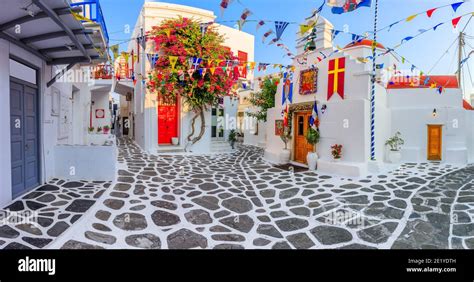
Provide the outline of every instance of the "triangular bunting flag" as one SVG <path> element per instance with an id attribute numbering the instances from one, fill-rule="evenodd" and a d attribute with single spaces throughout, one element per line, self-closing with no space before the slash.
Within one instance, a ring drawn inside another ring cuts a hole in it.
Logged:
<path id="1" fill-rule="evenodd" d="M 300 34 L 302 35 L 306 33 L 311 27 L 312 26 L 306 25 L 300 25 Z"/>
<path id="2" fill-rule="evenodd" d="M 434 9 L 431 9 L 427 11 L 426 12 L 428 17 L 431 18 L 431 17 L 434 12 L 435 10 L 436 12 L 436 8 L 432 8 Z"/>
<path id="3" fill-rule="evenodd" d="M 414 19 L 417 15 L 416 13 L 415 15 L 409 16 L 410 17 L 406 18 L 406 22 L 409 22 Z"/>
<path id="4" fill-rule="evenodd" d="M 289 24 L 288 22 L 276 21 L 275 24 L 275 28 L 277 41 L 278 40 L 280 39 L 283 33 Z"/>
<path id="5" fill-rule="evenodd" d="M 459 7 L 460 6 L 465 2 L 458 2 L 456 3 L 451 4 L 452 9 L 453 7 L 454 12 L 456 12 Z"/>
<path id="6" fill-rule="evenodd" d="M 267 37 L 271 35 L 273 32 L 273 30 L 270 30 L 265 33 L 264 34 L 262 39 L 262 43 L 264 43 Z"/>
<path id="7" fill-rule="evenodd" d="M 414 38 L 411 36 L 407 36 L 409 37 L 405 37 L 405 38 L 401 40 L 401 44 L 403 44 L 403 43 L 412 39 Z"/>
<path id="8" fill-rule="evenodd" d="M 265 21 L 262 20 L 258 22 L 256 27 L 256 31 L 258 31 L 260 27 L 263 27 L 261 26 L 265 25 Z"/>
<path id="9" fill-rule="evenodd" d="M 461 18 L 461 16 L 453 19 L 452 20 L 452 24 L 454 28 L 456 28 L 458 23 L 459 23 L 459 22 Z"/>
<path id="10" fill-rule="evenodd" d="M 173 71 L 175 70 L 175 66 L 177 62 L 178 58 L 177 56 L 169 56 L 169 61 L 172 68 L 172 72 Z"/>
<path id="11" fill-rule="evenodd" d="M 191 79 L 193 79 L 193 75 L 195 71 L 195 69 L 189 69 L 187 72 Z"/>
<path id="12" fill-rule="evenodd" d="M 433 28 L 434 32 L 440 25 L 443 25 L 445 23 L 440 23 L 435 26 Z"/>

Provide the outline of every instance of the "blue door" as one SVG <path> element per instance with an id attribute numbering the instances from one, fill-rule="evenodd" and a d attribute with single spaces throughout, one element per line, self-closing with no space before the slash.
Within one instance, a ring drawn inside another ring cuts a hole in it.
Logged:
<path id="1" fill-rule="evenodd" d="M 10 111 L 11 133 L 11 147 L 12 191 L 13 197 L 16 197 L 39 185 L 39 167 L 38 146 L 39 142 L 38 121 L 38 97 L 36 89 L 21 83 L 10 81 Z"/>

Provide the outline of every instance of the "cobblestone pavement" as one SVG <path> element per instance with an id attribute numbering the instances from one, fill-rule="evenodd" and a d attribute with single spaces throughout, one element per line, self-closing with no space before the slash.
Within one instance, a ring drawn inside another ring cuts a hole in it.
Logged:
<path id="1" fill-rule="evenodd" d="M 87 216 L 48 247 L 68 249 L 95 248 L 160 248 L 177 249 L 200 248 L 222 249 L 261 248 L 283 249 L 288 248 L 304 249 L 349 248 L 473 248 L 474 228 L 474 166 L 462 168 L 447 164 L 437 163 L 405 164 L 398 169 L 389 173 L 358 179 L 344 178 L 310 172 L 293 173 L 273 167 L 262 159 L 262 149 L 244 146 L 232 154 L 196 156 L 183 155 L 155 156 L 145 154 L 133 143 L 125 139 L 119 139 L 119 177 L 114 187 L 108 190 Z M 451 218 L 456 218 L 457 223 L 452 223 Z"/>
<path id="2" fill-rule="evenodd" d="M 54 179 L 49 184 L 44 185 L 25 195 L 8 206 L 4 209 L 0 209 L 0 248 L 9 249 L 37 249 L 45 247 L 62 234 L 76 222 L 102 195 L 111 184 L 104 182 L 93 182 L 77 181 L 67 182 L 62 180 Z"/>

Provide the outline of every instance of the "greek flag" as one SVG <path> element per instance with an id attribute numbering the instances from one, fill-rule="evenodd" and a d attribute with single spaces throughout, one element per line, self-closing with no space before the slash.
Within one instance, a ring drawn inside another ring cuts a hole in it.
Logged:
<path id="1" fill-rule="evenodd" d="M 316 100 L 315 100 L 312 112 L 312 115 L 310 119 L 310 125 L 313 129 L 318 131 L 319 133 L 319 116 L 317 107 L 317 103 Z"/>

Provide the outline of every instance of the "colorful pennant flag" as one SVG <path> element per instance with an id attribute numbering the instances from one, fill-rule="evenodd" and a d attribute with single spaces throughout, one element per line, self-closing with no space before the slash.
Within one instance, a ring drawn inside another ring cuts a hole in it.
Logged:
<path id="1" fill-rule="evenodd" d="M 208 27 L 214 23 L 212 22 L 208 22 L 206 23 L 201 23 L 200 26 L 201 31 L 202 35 L 203 37 L 207 31 Z"/>
<path id="2" fill-rule="evenodd" d="M 452 20 L 452 24 L 454 28 L 456 28 L 461 18 L 461 16 L 453 19 Z"/>
<path id="3" fill-rule="evenodd" d="M 223 15 L 224 12 L 228 7 L 232 1 L 233 0 L 222 0 L 220 4 L 221 11 L 221 15 Z"/>
<path id="4" fill-rule="evenodd" d="M 257 23 L 256 30 L 257 32 L 261 26 L 262 27 L 264 24 L 265 26 L 265 21 L 261 20 Z"/>
<path id="5" fill-rule="evenodd" d="M 277 41 L 280 40 L 281 37 L 283 33 L 289 24 L 289 22 L 276 21 L 275 24 L 275 28 Z"/>
<path id="6" fill-rule="evenodd" d="M 252 13 L 249 9 L 245 8 L 240 17 L 240 20 L 243 22 L 245 22 L 250 15 L 252 15 Z"/>
<path id="7" fill-rule="evenodd" d="M 407 37 L 406 37 L 401 40 L 401 44 L 403 44 L 405 42 L 410 40 L 414 38 L 415 37 L 409 36 Z"/>
<path id="8" fill-rule="evenodd" d="M 327 0 L 327 5 L 332 7 L 333 8 L 331 10 L 333 14 L 340 14 L 353 11 L 361 7 L 370 7 L 371 5 L 371 0 L 342 0 L 344 1 L 336 0 Z"/>
<path id="9" fill-rule="evenodd" d="M 300 25 L 300 34 L 302 35 L 309 31 L 311 28 L 311 26 L 309 25 Z"/>
<path id="10" fill-rule="evenodd" d="M 411 21 L 418 16 L 417 15 L 417 14 L 413 15 L 412 15 L 407 18 L 406 17 L 406 22 L 410 22 Z"/>
<path id="11" fill-rule="evenodd" d="M 149 53 L 148 52 L 147 57 L 150 63 L 152 68 L 154 68 L 159 57 L 159 54 Z"/>
<path id="12" fill-rule="evenodd" d="M 435 26 L 433 28 L 434 31 L 440 26 L 444 24 L 445 23 L 440 23 Z"/>
<path id="13" fill-rule="evenodd" d="M 436 12 L 437 8 L 434 8 L 426 11 L 428 17 L 431 18 L 431 17 L 435 10 Z"/>
<path id="14" fill-rule="evenodd" d="M 178 57 L 176 56 L 169 56 L 169 61 L 172 68 L 172 71 L 176 70 L 175 69 L 176 64 L 178 60 Z"/>
<path id="15" fill-rule="evenodd" d="M 275 38 L 271 40 L 269 44 L 270 45 L 271 45 L 277 42 L 278 40 L 279 39 Z"/>
<path id="16" fill-rule="evenodd" d="M 195 69 L 189 69 L 187 72 L 191 79 L 193 79 L 193 75 L 195 71 Z"/>
<path id="17" fill-rule="evenodd" d="M 266 33 L 264 33 L 262 41 L 262 43 L 264 43 L 267 37 L 274 33 L 274 31 L 272 30 L 267 31 Z"/>
<path id="18" fill-rule="evenodd" d="M 201 64 L 202 60 L 202 58 L 193 57 L 192 60 L 192 66 L 194 66 L 195 71 L 200 64 Z"/>
<path id="19" fill-rule="evenodd" d="M 451 4 L 452 9 L 453 7 L 454 12 L 458 11 L 456 10 L 465 2 L 459 2 Z"/>

